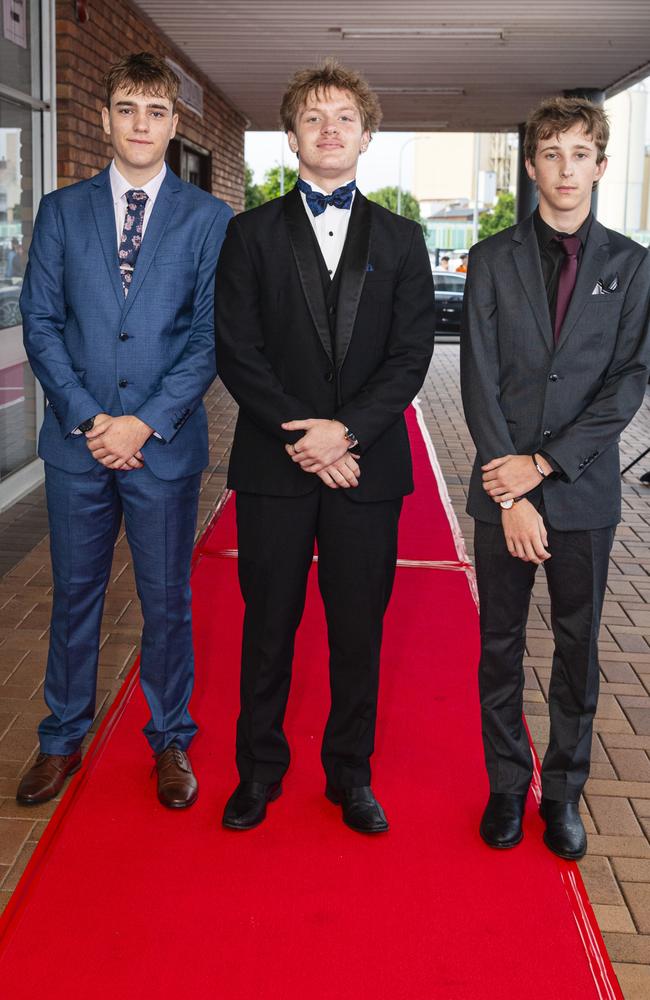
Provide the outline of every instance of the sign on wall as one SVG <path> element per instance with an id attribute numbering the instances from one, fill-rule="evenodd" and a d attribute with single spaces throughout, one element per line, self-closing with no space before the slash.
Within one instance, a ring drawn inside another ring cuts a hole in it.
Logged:
<path id="1" fill-rule="evenodd" d="M 203 117 L 203 87 L 195 80 L 186 73 L 179 65 L 169 58 L 165 58 L 167 63 L 180 79 L 181 82 L 179 94 L 179 99 L 191 110 L 201 117 Z"/>
<path id="2" fill-rule="evenodd" d="M 3 0 L 3 34 L 5 39 L 18 45 L 24 48 L 27 48 L 27 0 Z"/>

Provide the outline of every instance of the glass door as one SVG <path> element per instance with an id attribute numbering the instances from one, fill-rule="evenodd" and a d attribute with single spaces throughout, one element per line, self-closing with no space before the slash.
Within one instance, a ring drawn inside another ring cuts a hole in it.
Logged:
<path id="1" fill-rule="evenodd" d="M 19 298 L 38 203 L 44 189 L 49 190 L 53 184 L 53 115 L 50 100 L 52 89 L 51 75 L 53 64 L 52 5 L 35 0 L 5 0 L 2 10 L 3 22 L 0 38 L 0 511 L 28 491 L 42 478 L 42 468 L 36 453 L 37 436 L 43 413 L 43 396 L 27 362 L 23 346 Z"/>

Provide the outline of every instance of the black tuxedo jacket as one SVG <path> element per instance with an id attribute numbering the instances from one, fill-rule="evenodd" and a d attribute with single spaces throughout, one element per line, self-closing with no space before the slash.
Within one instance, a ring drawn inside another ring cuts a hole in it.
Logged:
<path id="1" fill-rule="evenodd" d="M 321 485 L 317 476 L 302 471 L 286 454 L 284 444 L 297 441 L 303 434 L 283 432 L 280 424 L 293 419 L 336 418 L 351 429 L 359 440 L 361 476 L 358 487 L 345 492 L 354 500 L 375 501 L 400 497 L 413 490 L 410 452 L 403 412 L 421 387 L 432 355 L 434 339 L 434 288 L 429 258 L 420 227 L 368 201 L 358 190 L 355 196 L 341 265 L 333 349 L 317 245 L 297 188 L 286 195 L 232 219 L 221 252 L 216 278 L 215 318 L 217 366 L 220 377 L 240 407 L 230 461 L 228 486 L 243 492 L 281 496 L 301 496 Z"/>
<path id="2" fill-rule="evenodd" d="M 554 339 L 532 216 L 517 225 L 479 243 L 470 252 L 461 338 L 461 381 L 465 414 L 477 451 L 468 498 L 468 513 L 481 521 L 500 522 L 501 510 L 483 490 L 480 466 L 505 454 L 530 454 L 541 449 L 560 466 L 562 476 L 545 480 L 541 488 L 547 520 L 557 530 L 594 529 L 614 525 L 620 518 L 620 470 L 618 439 L 643 400 L 650 360 L 650 255 L 645 248 L 593 221 L 586 241 L 575 288 L 557 345 Z"/>

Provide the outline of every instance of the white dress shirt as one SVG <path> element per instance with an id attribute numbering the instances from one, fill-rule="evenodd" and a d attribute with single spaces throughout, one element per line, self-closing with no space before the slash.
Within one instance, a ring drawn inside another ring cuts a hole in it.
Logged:
<path id="1" fill-rule="evenodd" d="M 138 187 L 125 179 L 118 170 L 113 160 L 109 170 L 109 175 L 114 206 L 117 246 L 119 250 L 127 209 L 126 193 L 130 190 L 143 190 L 148 196 L 144 213 L 142 239 L 144 237 L 149 219 L 156 199 L 167 172 L 167 167 L 164 163 L 159 173 L 145 184 Z"/>
<path id="2" fill-rule="evenodd" d="M 304 207 L 313 229 L 328 270 L 331 277 L 333 277 L 339 264 L 345 242 L 351 211 L 328 205 L 323 213 L 317 216 L 313 214 L 307 203 L 305 194 L 300 192 Z M 312 190 L 326 195 L 330 193 L 319 187 L 311 181 L 305 181 L 311 186 Z M 353 201 L 357 190 L 352 193 Z"/>

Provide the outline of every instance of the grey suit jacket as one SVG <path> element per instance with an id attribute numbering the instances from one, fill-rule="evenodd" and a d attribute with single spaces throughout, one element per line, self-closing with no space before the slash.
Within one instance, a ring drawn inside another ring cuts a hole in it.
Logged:
<path id="1" fill-rule="evenodd" d="M 650 362 L 650 255 L 645 248 L 593 221 L 584 250 L 573 296 L 558 341 L 555 346 L 532 216 L 517 225 L 479 243 L 470 251 L 461 337 L 461 386 L 466 419 L 477 450 L 466 509 L 473 518 L 499 524 L 502 512 L 482 488 L 480 465 L 507 454 L 530 454 L 542 448 L 562 469 L 560 478 L 549 478 L 530 498 L 543 501 L 548 522 L 557 530 L 586 530 L 613 525 L 620 520 L 620 470 L 618 439 L 643 400 Z M 599 282 L 606 289 L 616 284 L 616 290 L 594 295 Z"/>

